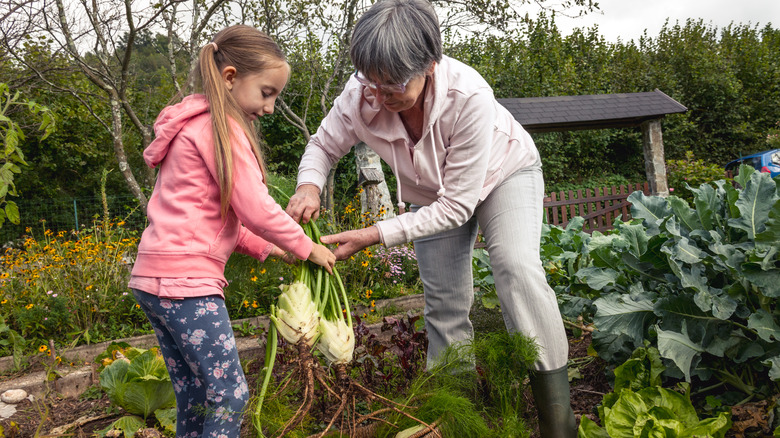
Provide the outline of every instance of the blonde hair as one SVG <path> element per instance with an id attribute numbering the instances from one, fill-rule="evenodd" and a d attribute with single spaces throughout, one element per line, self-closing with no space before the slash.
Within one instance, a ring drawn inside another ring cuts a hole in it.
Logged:
<path id="1" fill-rule="evenodd" d="M 244 113 L 224 83 L 222 76 L 223 69 L 229 66 L 236 68 L 236 76 L 259 73 L 270 68 L 274 68 L 286 62 L 284 54 L 272 38 L 254 27 L 243 25 L 235 25 L 226 28 L 216 34 L 210 43 L 201 48 L 197 65 L 191 74 L 194 83 L 199 84 L 209 103 L 213 132 L 217 178 L 220 189 L 221 205 L 221 214 L 224 218 L 229 210 L 233 184 L 233 161 L 231 143 L 233 131 L 230 127 L 230 121 L 237 122 L 248 138 L 264 179 L 266 179 L 266 170 L 258 136 L 252 123 L 246 120 Z"/>

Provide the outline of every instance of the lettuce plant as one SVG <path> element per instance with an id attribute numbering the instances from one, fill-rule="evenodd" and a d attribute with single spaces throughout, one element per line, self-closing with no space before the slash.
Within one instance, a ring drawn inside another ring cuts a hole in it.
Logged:
<path id="1" fill-rule="evenodd" d="M 652 347 L 646 348 L 642 347 L 636 350 L 629 360 L 615 369 L 615 391 L 604 396 L 602 404 L 598 408 L 599 415 L 603 428 L 599 426 L 587 417 L 582 417 L 578 436 L 584 438 L 624 438 L 645 437 L 668 438 L 688 438 L 702 436 L 723 438 L 731 426 L 730 412 L 722 411 L 714 417 L 700 420 L 687 392 L 682 393 L 660 386 L 660 375 L 664 369 L 658 350 Z"/>

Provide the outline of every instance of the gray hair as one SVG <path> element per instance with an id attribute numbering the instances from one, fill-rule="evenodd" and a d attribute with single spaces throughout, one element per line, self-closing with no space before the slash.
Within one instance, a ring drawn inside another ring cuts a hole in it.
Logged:
<path id="1" fill-rule="evenodd" d="M 442 57 L 441 33 L 437 16 L 431 4 L 426 0 L 379 0 L 364 13 L 358 21 L 354 29 L 351 42 L 350 54 L 353 65 L 362 73 L 372 78 L 380 78 L 392 83 L 401 83 L 426 71 L 434 61 L 439 62 Z"/>

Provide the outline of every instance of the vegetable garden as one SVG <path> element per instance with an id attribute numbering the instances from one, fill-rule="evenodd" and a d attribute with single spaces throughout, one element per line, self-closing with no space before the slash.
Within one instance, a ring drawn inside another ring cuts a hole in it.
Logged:
<path id="1" fill-rule="evenodd" d="M 584 234 L 580 217 L 563 228 L 544 224 L 541 251 L 548 280 L 558 295 L 561 311 L 573 338 L 588 334 L 592 359 L 603 363 L 612 388 L 580 420 L 580 437 L 780 436 L 775 420 L 780 389 L 780 314 L 776 302 L 780 292 L 780 197 L 776 180 L 744 166 L 733 180 L 720 180 L 688 188 L 691 203 L 675 196 L 664 198 L 632 193 L 632 221 L 616 220 L 612 232 Z M 452 350 L 446 367 L 425 372 L 425 335 L 419 316 L 378 316 L 371 300 L 422 292 L 408 252 L 365 253 L 339 265 L 333 277 L 304 263 L 293 267 L 274 262 L 256 265 L 244 259 L 231 260 L 231 284 L 227 293 L 234 317 L 269 313 L 274 323 L 259 341 L 268 340 L 266 356 L 244 364 L 256 378 L 255 398 L 245 416 L 247 436 L 450 436 L 534 436 L 524 401 L 525 380 L 536 353 L 533 341 L 501 330 L 479 331 L 473 344 Z M 119 222 L 98 222 L 72 239 L 45 233 L 41 242 L 29 240 L 5 253 L 2 283 L 3 355 L 16 355 L 17 371 L 29 366 L 26 356 L 48 357 L 57 351 L 111 336 L 148 332 L 131 301 L 123 305 L 126 257 L 132 253 L 134 238 Z M 113 427 L 128 436 L 146 426 L 172 437 L 170 381 L 156 349 L 145 350 L 117 343 L 99 357 L 100 393 L 120 411 L 102 433 Z M 474 250 L 475 289 L 484 308 L 495 306 L 487 252 Z M 324 233 L 371 221 L 353 210 L 330 222 L 319 220 Z M 763 422 L 737 427 L 735 413 L 749 406 Z M 382 341 L 368 330 L 368 324 L 381 320 L 390 337 Z M 296 308 L 286 296 L 294 293 L 311 298 L 309 309 Z M 102 293 L 114 301 L 92 302 L 93 293 L 76 294 L 83 302 L 70 301 L 69 291 Z M 477 373 L 462 365 L 464 356 L 475 359 Z M 581 364 L 571 362 L 573 380 Z M 322 333 L 304 332 L 296 329 L 306 326 Z M 85 320 L 88 328 L 75 331 Z M 349 312 L 359 306 L 367 312 Z M 11 431 L 9 420 L 0 424 Z"/>

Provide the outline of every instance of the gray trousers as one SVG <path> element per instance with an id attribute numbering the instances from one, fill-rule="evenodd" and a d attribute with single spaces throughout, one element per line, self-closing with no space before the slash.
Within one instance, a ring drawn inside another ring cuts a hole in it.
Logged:
<path id="1" fill-rule="evenodd" d="M 540 350 L 540 356 L 534 368 L 545 371 L 559 369 L 567 364 L 568 342 L 554 292 L 547 283 L 539 252 L 543 214 L 544 185 L 541 166 L 517 171 L 505 180 L 476 208 L 474 216 L 461 227 L 416 240 L 414 244 L 424 289 L 425 305 L 424 313 L 428 339 L 428 369 L 434 367 L 447 346 L 467 342 L 474 336 L 469 314 L 474 298 L 472 270 L 472 252 L 478 229 L 482 230 L 486 242 L 505 325 L 509 332 L 520 332 L 535 340 Z"/>

